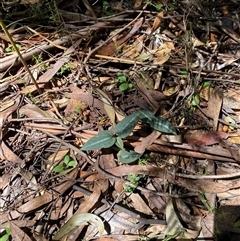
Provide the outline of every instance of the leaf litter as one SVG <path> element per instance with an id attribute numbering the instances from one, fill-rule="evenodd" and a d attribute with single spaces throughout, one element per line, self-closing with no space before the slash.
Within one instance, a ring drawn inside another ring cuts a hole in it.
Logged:
<path id="1" fill-rule="evenodd" d="M 13 2 L 5 0 L 0 5 L 0 16 L 33 76 L 29 76 L 5 31 L 0 33 L 0 188 L 0 237 L 15 240 L 171 240 L 236 240 L 240 239 L 239 222 L 239 180 L 240 176 L 239 131 L 239 33 L 237 1 L 221 1 L 219 5 L 206 1 L 130 1 L 80 1 L 76 4 L 71 1 L 42 0 Z M 124 77 L 124 90 L 121 86 L 119 76 Z M 83 147 L 89 140 L 94 148 Z M 96 140 L 104 144 L 98 145 Z M 110 143 L 105 143 L 104 138 Z"/>

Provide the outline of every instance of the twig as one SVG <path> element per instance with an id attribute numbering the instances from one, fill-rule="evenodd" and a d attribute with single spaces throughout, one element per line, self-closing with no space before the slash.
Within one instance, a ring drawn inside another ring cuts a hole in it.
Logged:
<path id="1" fill-rule="evenodd" d="M 4 32 L 9 39 L 15 50 L 23 65 L 25 69 L 28 73 L 29 74 L 31 79 L 36 87 L 37 90 L 40 95 L 41 93 L 41 91 L 32 73 L 28 67 L 25 61 L 20 52 L 11 36 L 8 31 L 6 27 L 1 18 L 0 16 L 0 25 L 2 28 Z"/>
<path id="2" fill-rule="evenodd" d="M 168 171 L 168 173 L 174 176 L 175 178 L 176 176 L 190 179 L 198 179 L 202 180 L 213 179 L 228 179 L 240 177 L 240 172 L 233 173 L 229 174 L 217 175 L 192 175 L 177 173 Z"/>

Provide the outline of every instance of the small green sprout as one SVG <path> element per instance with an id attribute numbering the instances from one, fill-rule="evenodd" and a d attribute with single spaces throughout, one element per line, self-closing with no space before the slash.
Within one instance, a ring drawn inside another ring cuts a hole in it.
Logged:
<path id="1" fill-rule="evenodd" d="M 127 77 L 122 73 L 118 73 L 117 75 L 118 77 L 118 81 L 120 85 L 119 86 L 119 90 L 123 92 L 128 90 L 132 88 L 133 86 L 132 84 L 127 81 Z"/>
<path id="2" fill-rule="evenodd" d="M 108 1 L 104 0 L 102 3 L 102 16 L 109 16 L 114 14 L 111 9 L 111 7 Z"/>
<path id="3" fill-rule="evenodd" d="M 149 162 L 151 160 L 149 155 L 148 154 L 144 154 L 143 157 L 139 158 L 138 163 L 140 165 L 147 165 Z"/>
<path id="4" fill-rule="evenodd" d="M 14 48 L 12 47 L 7 47 L 6 49 L 5 47 L 5 52 L 8 53 L 13 52 Z M 17 44 L 16 45 L 16 46 L 19 50 L 21 47 L 21 45 Z"/>
<path id="5" fill-rule="evenodd" d="M 156 10 L 157 11 L 158 11 L 162 10 L 163 6 L 163 4 L 159 4 L 161 3 L 157 4 L 151 3 L 153 2 L 148 0 L 143 2 L 146 3 L 150 6 L 154 7 Z"/>
<path id="6" fill-rule="evenodd" d="M 68 155 L 66 155 L 63 160 L 63 163 L 60 164 L 54 167 L 53 171 L 57 173 L 61 173 L 67 169 L 77 166 L 75 165 L 77 164 L 75 160 L 74 160 Z"/>
<path id="7" fill-rule="evenodd" d="M 143 178 L 145 178 L 145 175 L 133 174 L 129 175 L 128 174 L 128 179 L 132 185 L 126 185 L 125 190 L 127 192 L 133 193 L 137 186 L 139 186 L 141 183 Z"/>
<path id="8" fill-rule="evenodd" d="M 66 74 L 66 72 L 70 72 L 73 68 L 73 64 L 71 62 L 67 62 L 69 63 L 64 64 L 57 73 L 56 75 L 59 76 L 64 76 L 62 75 Z"/>
<path id="9" fill-rule="evenodd" d="M 11 232 L 10 227 L 8 224 L 5 228 L 5 233 L 1 238 L 0 236 L 0 241 L 8 241 L 11 235 Z"/>

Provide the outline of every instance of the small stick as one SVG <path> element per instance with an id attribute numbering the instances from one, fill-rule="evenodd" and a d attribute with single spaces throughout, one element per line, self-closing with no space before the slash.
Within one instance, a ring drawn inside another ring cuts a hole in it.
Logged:
<path id="1" fill-rule="evenodd" d="M 28 67 L 25 61 L 20 52 L 11 36 L 1 18 L 0 16 L 0 25 L 6 35 L 9 39 L 9 40 L 13 46 L 23 65 L 25 69 L 29 74 L 31 79 L 36 87 L 37 90 L 40 95 L 41 93 L 41 91 L 34 77 Z"/>

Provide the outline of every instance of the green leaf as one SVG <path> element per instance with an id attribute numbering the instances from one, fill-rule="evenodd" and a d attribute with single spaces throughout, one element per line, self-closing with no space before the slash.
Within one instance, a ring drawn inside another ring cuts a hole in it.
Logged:
<path id="1" fill-rule="evenodd" d="M 154 114 L 150 111 L 146 110 L 139 110 L 137 111 L 139 114 L 139 119 L 143 120 L 147 119 L 149 122 L 154 118 L 155 118 Z"/>
<path id="2" fill-rule="evenodd" d="M 210 87 L 211 85 L 211 83 L 207 81 L 205 82 L 203 82 L 201 87 L 204 88 Z"/>
<path id="3" fill-rule="evenodd" d="M 145 110 L 141 110 L 137 111 L 139 112 L 140 119 L 145 123 L 149 124 L 152 128 L 161 132 L 173 134 L 177 134 L 175 129 L 172 124 L 163 118 L 161 117 L 156 117 L 151 111 Z"/>
<path id="4" fill-rule="evenodd" d="M 198 93 L 195 93 L 193 96 L 192 101 L 191 102 L 192 106 L 196 106 L 200 104 L 200 97 Z"/>
<path id="5" fill-rule="evenodd" d="M 99 217 L 94 214 L 88 213 L 77 213 L 79 214 L 75 214 L 62 226 L 54 237 L 53 240 L 60 240 L 61 238 L 69 233 L 76 228 L 82 225 L 89 224 L 87 223 L 93 224 L 96 226 L 97 226 L 99 234 L 102 235 L 104 231 L 104 225 L 102 221 Z"/>
<path id="6" fill-rule="evenodd" d="M 67 154 L 64 158 L 63 162 L 65 163 L 63 164 L 66 164 L 67 167 L 70 160 L 70 156 L 68 155 Z"/>
<path id="7" fill-rule="evenodd" d="M 112 132 L 108 130 L 104 130 L 106 131 L 101 131 L 97 136 L 90 139 L 85 143 L 81 149 L 82 150 L 94 150 L 111 147 L 116 142 L 116 138 L 114 137 Z"/>
<path id="8" fill-rule="evenodd" d="M 157 11 L 159 11 L 163 8 L 163 4 L 156 4 L 155 7 Z"/>
<path id="9" fill-rule="evenodd" d="M 76 165 L 76 161 L 74 160 L 72 160 L 68 162 L 67 166 L 70 167 L 74 167 Z"/>
<path id="10" fill-rule="evenodd" d="M 128 83 L 123 83 L 119 86 L 119 90 L 122 91 L 122 92 L 128 90 L 129 88 L 130 90 L 129 85 Z"/>
<path id="11" fill-rule="evenodd" d="M 124 145 L 122 140 L 119 136 L 118 138 L 117 136 L 115 145 L 121 149 L 124 149 Z"/>
<path id="12" fill-rule="evenodd" d="M 120 162 L 123 163 L 131 163 L 135 161 L 140 158 L 142 154 L 138 153 L 135 152 L 130 150 L 131 151 L 122 150 L 120 151 L 119 151 L 117 155 Z"/>
<path id="13" fill-rule="evenodd" d="M 10 235 L 11 235 L 11 232 L 10 225 L 7 225 L 5 228 L 7 234 Z"/>
<path id="14" fill-rule="evenodd" d="M 126 76 L 124 74 L 120 73 L 116 74 L 118 75 L 118 81 L 121 83 L 125 83 L 127 80 Z"/>
<path id="15" fill-rule="evenodd" d="M 12 52 L 12 48 L 11 47 L 7 47 L 6 49 L 5 47 L 5 52 L 7 53 Z"/>
<path id="16" fill-rule="evenodd" d="M 152 128 L 161 132 L 168 133 L 168 134 L 172 134 L 176 135 L 177 133 L 175 127 L 169 122 L 163 118 L 161 117 L 156 117 L 151 121 L 153 122 L 149 123 Z"/>
<path id="17" fill-rule="evenodd" d="M 7 234 L 3 235 L 0 239 L 0 241 L 8 241 L 9 239 L 9 234 Z"/>
<path id="18" fill-rule="evenodd" d="M 114 131 L 118 136 L 118 137 L 123 138 L 128 137 L 131 132 L 134 128 L 138 122 L 139 120 L 139 113 L 137 112 L 134 113 L 126 117 L 115 126 Z"/>
<path id="19" fill-rule="evenodd" d="M 63 171 L 64 167 L 62 165 L 58 165 L 54 167 L 53 171 L 57 173 L 59 173 Z"/>

